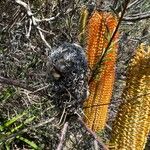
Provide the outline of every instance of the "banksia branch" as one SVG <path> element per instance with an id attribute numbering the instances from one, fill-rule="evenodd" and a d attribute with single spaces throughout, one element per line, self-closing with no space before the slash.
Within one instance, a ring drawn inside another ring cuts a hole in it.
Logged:
<path id="1" fill-rule="evenodd" d="M 88 127 L 92 129 L 94 131 L 98 131 L 104 128 L 106 122 L 108 106 L 109 103 L 111 98 L 114 80 L 115 74 L 115 64 L 116 58 L 117 42 L 116 44 L 117 35 L 113 40 L 113 42 L 106 54 L 102 64 L 99 70 L 97 75 L 91 83 L 90 82 L 89 89 L 90 93 L 89 97 L 84 104 L 85 110 L 84 109 L 85 117 L 85 121 Z M 92 71 L 98 60 L 102 55 L 105 49 L 114 30 L 117 25 L 117 21 L 115 17 L 110 13 L 105 12 L 101 12 L 95 11 L 91 17 L 88 23 L 87 36 L 87 48 L 88 64 Z"/>
<path id="2" fill-rule="evenodd" d="M 120 106 L 117 116 L 112 129 L 112 135 L 111 144 L 114 145 L 114 150 L 127 150 L 131 149 L 135 150 L 142 150 L 144 149 L 147 138 L 148 133 L 150 130 L 150 46 L 148 47 L 147 47 L 142 44 L 141 44 L 135 55 L 131 61 L 131 62 L 128 69 L 127 76 L 126 86 L 122 97 L 123 101 L 121 105 Z"/>

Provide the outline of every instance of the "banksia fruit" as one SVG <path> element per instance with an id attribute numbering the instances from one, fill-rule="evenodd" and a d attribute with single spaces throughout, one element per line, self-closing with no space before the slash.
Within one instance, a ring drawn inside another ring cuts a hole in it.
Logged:
<path id="1" fill-rule="evenodd" d="M 123 93 L 122 97 L 123 101 L 119 108 L 117 116 L 112 129 L 112 134 L 111 145 L 114 145 L 114 150 L 131 150 L 129 149 L 138 150 L 142 150 L 144 149 L 147 138 L 148 133 L 150 130 L 150 77 L 150 46 L 148 47 L 147 47 L 142 44 L 141 44 L 135 55 L 131 61 L 131 62 L 128 69 L 127 76 L 126 86 Z"/>
<path id="2" fill-rule="evenodd" d="M 115 43 L 117 36 L 113 40 L 113 42 L 106 54 L 98 72 L 98 73 L 92 82 L 90 83 L 89 88 L 90 93 L 89 97 L 84 104 L 84 107 L 85 121 L 88 127 L 92 129 L 94 131 L 98 131 L 104 128 L 106 122 L 108 106 L 109 103 L 111 98 L 114 80 L 115 74 L 115 65 L 116 57 L 117 43 Z M 114 30 L 116 28 L 117 22 L 116 18 L 111 14 L 110 13 L 102 12 L 95 11 L 90 19 L 88 23 L 87 36 L 87 50 L 88 62 L 89 66 L 92 70 L 102 55 L 105 49 Z"/>

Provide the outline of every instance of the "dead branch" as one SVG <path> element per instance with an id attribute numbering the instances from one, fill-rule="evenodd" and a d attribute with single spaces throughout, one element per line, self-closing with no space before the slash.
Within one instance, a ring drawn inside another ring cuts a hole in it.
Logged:
<path id="1" fill-rule="evenodd" d="M 94 132 L 89 128 L 87 126 L 82 119 L 82 118 L 79 117 L 78 119 L 79 121 L 86 129 L 92 136 L 97 142 L 99 145 L 103 147 L 103 150 L 108 150 L 107 146 L 103 143 L 101 138 L 97 136 L 95 132 Z"/>
<path id="2" fill-rule="evenodd" d="M 65 137 L 67 132 L 68 124 L 68 122 L 66 122 L 63 127 L 61 134 L 60 141 L 58 145 L 56 150 L 62 150 L 64 141 L 65 141 Z"/>
<path id="3" fill-rule="evenodd" d="M 11 85 L 25 89 L 29 91 L 30 91 L 34 92 L 36 89 L 30 86 L 26 85 L 23 81 L 15 80 L 8 78 L 7 78 L 0 76 L 0 83 L 4 84 Z"/>
<path id="4" fill-rule="evenodd" d="M 11 78 L 7 78 L 0 76 L 0 83 L 3 84 L 9 85 L 17 87 L 30 91 L 30 94 L 34 94 L 35 95 L 36 94 L 40 96 L 44 96 L 45 98 L 45 96 L 49 98 L 50 97 L 45 91 L 49 86 L 50 84 L 44 86 L 40 88 L 38 88 L 38 89 L 28 85 L 25 83 L 23 82 L 25 81 L 10 79 Z"/>
<path id="5" fill-rule="evenodd" d="M 42 19 L 42 20 L 35 18 L 32 12 L 29 4 L 27 4 L 24 2 L 20 0 L 15 0 L 16 3 L 21 6 L 25 9 L 27 14 L 30 19 L 29 22 L 30 20 L 29 25 L 29 29 L 27 34 L 25 35 L 29 38 L 32 26 L 33 25 L 37 29 L 39 33 L 41 38 L 45 44 L 50 50 L 51 48 L 51 47 L 47 41 L 46 41 L 41 29 L 38 23 L 44 21 L 51 21 L 57 18 L 60 14 L 58 14 L 54 17 Z"/>

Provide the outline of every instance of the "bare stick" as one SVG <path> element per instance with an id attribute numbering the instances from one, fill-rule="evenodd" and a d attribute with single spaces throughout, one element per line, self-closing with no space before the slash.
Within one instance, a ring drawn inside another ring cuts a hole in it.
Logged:
<path id="1" fill-rule="evenodd" d="M 39 22 L 45 22 L 43 21 L 49 22 L 54 20 L 61 15 L 60 14 L 59 12 L 56 16 L 50 18 L 38 19 L 36 17 L 36 21 Z"/>
<path id="2" fill-rule="evenodd" d="M 44 96 L 45 98 L 45 96 L 50 97 L 45 91 L 45 89 L 49 87 L 49 84 L 44 86 L 41 88 L 37 89 L 28 85 L 22 81 L 18 80 L 14 80 L 14 79 L 7 78 L 0 76 L 0 83 L 3 84 L 10 85 L 24 89 L 28 90 L 29 92 L 30 90 L 30 94 L 34 94 L 35 95 L 36 94 L 40 96 Z"/>
<path id="3" fill-rule="evenodd" d="M 4 84 L 11 85 L 25 89 L 29 91 L 35 92 L 33 91 L 37 90 L 33 88 L 34 87 L 29 86 L 24 83 L 22 82 L 24 81 L 15 80 L 8 78 L 7 78 L 0 76 L 0 83 Z"/>
<path id="4" fill-rule="evenodd" d="M 128 5 L 127 9 L 129 9 L 134 6 L 142 2 L 144 0 L 136 0 L 134 1 L 130 4 Z"/>
<path id="5" fill-rule="evenodd" d="M 108 150 L 107 146 L 102 142 L 102 138 L 101 140 L 100 137 L 97 136 L 95 132 L 94 132 L 89 128 L 87 126 L 83 120 L 81 120 L 83 119 L 79 117 L 78 119 L 80 122 L 86 129 L 93 137 L 97 142 L 99 145 L 103 147 L 103 150 Z"/>
<path id="6" fill-rule="evenodd" d="M 144 13 L 138 14 L 134 16 L 125 17 L 124 16 L 123 21 L 128 21 L 132 22 L 137 21 L 144 19 L 150 18 L 150 12 L 148 12 Z"/>
<path id="7" fill-rule="evenodd" d="M 42 40 L 43 40 L 43 41 L 48 48 L 51 49 L 51 47 L 47 41 L 46 41 L 44 36 L 40 29 L 38 28 L 37 28 Z"/>
<path id="8" fill-rule="evenodd" d="M 28 39 L 30 36 L 32 24 L 32 19 L 30 19 L 29 22 L 29 28 L 27 33 L 26 36 Z"/>
<path id="9" fill-rule="evenodd" d="M 66 122 L 63 127 L 61 135 L 59 144 L 58 145 L 56 150 L 62 150 L 65 139 L 65 138 L 67 131 L 68 126 L 68 122 Z"/>

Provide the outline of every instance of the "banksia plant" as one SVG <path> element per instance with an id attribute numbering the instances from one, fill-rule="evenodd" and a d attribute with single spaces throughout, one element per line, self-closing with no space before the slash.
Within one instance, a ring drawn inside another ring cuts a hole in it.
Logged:
<path id="1" fill-rule="evenodd" d="M 113 41 L 105 56 L 101 66 L 99 70 L 98 69 L 98 73 L 92 82 L 90 82 L 89 89 L 90 93 L 89 97 L 84 104 L 84 107 L 85 121 L 88 127 L 92 129 L 94 131 L 98 131 L 104 128 L 106 121 L 107 117 L 108 105 L 110 102 L 111 97 L 112 93 L 114 80 L 115 76 L 115 65 L 116 57 L 117 45 L 116 41 L 117 39 L 117 35 L 113 40 Z M 105 12 L 101 12 L 95 11 L 91 17 L 88 23 L 87 30 L 87 49 L 88 63 L 91 70 L 92 70 L 104 52 L 105 49 L 108 43 L 111 36 L 116 28 L 117 22 L 116 18 L 110 13 Z"/>
<path id="2" fill-rule="evenodd" d="M 147 138 L 147 136 L 150 130 L 150 46 L 148 47 L 144 46 L 144 44 L 141 44 L 135 55 L 131 61 L 131 62 L 128 69 L 127 76 L 126 86 L 123 93 L 122 97 L 123 101 L 121 105 L 120 106 L 117 116 L 112 129 L 112 134 L 111 145 L 114 145 L 114 150 L 127 150 L 131 149 L 142 150 L 144 149 Z"/>
<path id="3" fill-rule="evenodd" d="M 101 55 L 103 51 L 104 39 L 105 30 L 106 30 L 105 26 L 105 22 L 103 20 L 103 16 L 97 11 L 95 11 L 91 17 L 88 23 L 87 30 L 87 49 L 88 63 L 90 68 L 92 69 L 95 65 L 98 59 Z"/>

